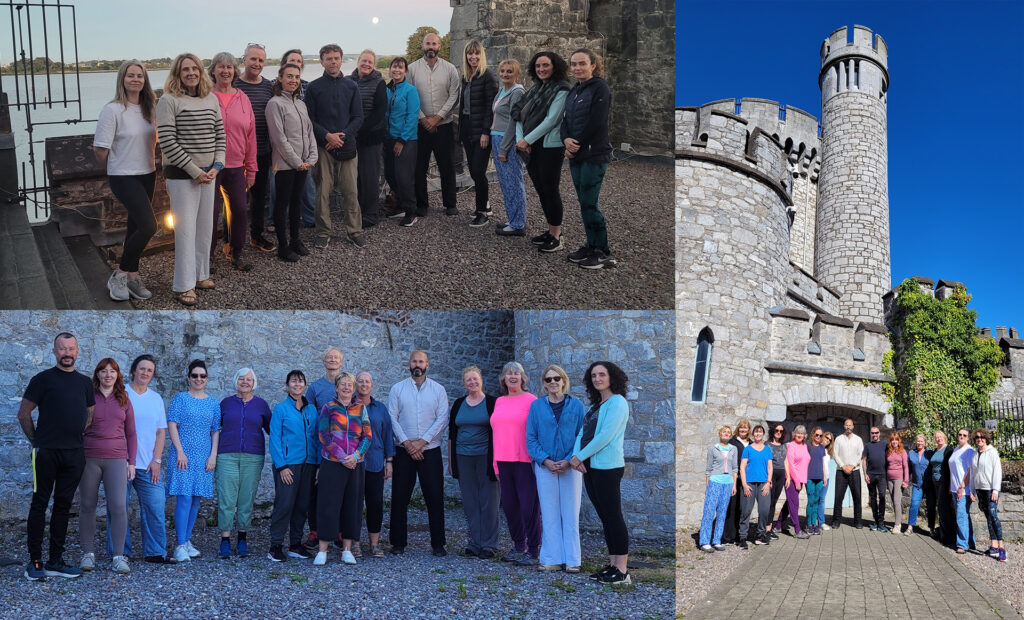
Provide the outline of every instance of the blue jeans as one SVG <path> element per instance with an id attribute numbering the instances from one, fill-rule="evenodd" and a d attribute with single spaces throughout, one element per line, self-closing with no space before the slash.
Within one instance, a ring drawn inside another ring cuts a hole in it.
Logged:
<path id="1" fill-rule="evenodd" d="M 908 515 L 908 527 L 915 527 L 916 525 L 922 500 L 926 500 L 927 511 L 929 515 L 929 528 L 934 527 L 934 519 L 936 500 L 933 486 L 926 483 L 924 486 L 912 488 L 911 502 Z"/>
<path id="2" fill-rule="evenodd" d="M 806 518 L 808 526 L 820 525 L 823 520 L 819 520 L 819 516 L 821 501 L 823 494 L 823 480 L 808 480 L 806 484 L 807 501 L 806 510 Z"/>
<path id="3" fill-rule="evenodd" d="M 707 486 L 699 536 L 700 546 L 711 543 L 720 545 L 722 534 L 724 529 L 727 509 L 731 495 L 732 483 L 726 484 L 710 481 Z"/>
<path id="4" fill-rule="evenodd" d="M 139 499 L 140 511 L 140 522 L 143 544 L 143 557 L 166 555 L 165 491 L 162 483 L 153 484 L 150 479 L 148 471 L 141 470 L 136 473 L 135 479 L 128 484 L 128 492 L 126 496 L 126 505 L 130 508 L 131 489 L 134 488 Z M 108 513 L 107 522 L 106 547 L 108 555 L 113 555 L 112 542 L 110 534 L 110 518 Z M 129 527 L 126 532 L 125 545 L 125 555 L 131 555 L 131 536 Z"/>
<path id="5" fill-rule="evenodd" d="M 825 523 L 825 508 L 827 491 L 829 487 L 829 481 L 826 481 L 821 488 L 818 505 L 818 518 L 817 525 L 821 525 Z"/>
<path id="6" fill-rule="evenodd" d="M 182 545 L 189 541 L 191 537 L 200 506 L 201 496 L 196 496 L 176 495 L 175 518 L 176 541 L 177 545 Z"/>
<path id="7" fill-rule="evenodd" d="M 954 507 L 954 512 L 956 520 L 956 547 L 960 549 L 973 549 L 976 547 L 973 529 L 973 523 L 970 518 L 969 512 L 972 502 L 969 495 L 965 491 L 964 496 L 958 499 L 955 492 L 951 497 Z"/>
<path id="8" fill-rule="evenodd" d="M 986 490 L 978 489 L 976 493 L 979 505 L 979 508 L 986 517 L 990 539 L 994 541 L 1001 541 L 1003 538 L 1001 524 L 997 514 L 998 504 L 998 500 L 991 499 L 993 490 Z"/>

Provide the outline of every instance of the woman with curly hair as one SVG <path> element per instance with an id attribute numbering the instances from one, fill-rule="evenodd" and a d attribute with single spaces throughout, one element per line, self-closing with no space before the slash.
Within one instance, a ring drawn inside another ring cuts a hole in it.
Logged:
<path id="1" fill-rule="evenodd" d="M 586 414 L 569 463 L 576 470 L 584 474 L 584 488 L 601 521 L 609 554 L 609 564 L 590 578 L 603 583 L 632 583 L 627 567 L 628 555 L 628 531 L 622 514 L 620 485 L 624 471 L 624 456 L 623 452 L 624 434 L 629 416 L 629 406 L 626 400 L 628 377 L 624 371 L 612 362 L 601 361 L 590 364 L 583 378 L 591 408 Z"/>
<path id="2" fill-rule="evenodd" d="M 130 573 L 124 553 L 125 539 L 127 529 L 126 482 L 134 479 L 137 445 L 133 408 L 125 389 L 124 381 L 118 364 L 111 358 L 104 358 L 97 364 L 92 377 L 95 394 L 95 405 L 92 421 L 86 428 L 83 437 L 85 465 L 80 484 L 80 536 L 83 553 L 80 568 L 88 572 L 95 568 L 95 531 L 99 484 L 103 481 L 107 502 L 107 509 L 111 517 L 111 530 L 114 552 L 112 570 L 117 573 Z"/>

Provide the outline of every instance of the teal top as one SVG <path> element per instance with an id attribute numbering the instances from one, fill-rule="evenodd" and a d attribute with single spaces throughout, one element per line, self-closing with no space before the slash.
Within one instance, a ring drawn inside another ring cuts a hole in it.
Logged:
<path id="1" fill-rule="evenodd" d="M 576 438 L 573 455 L 581 461 L 590 459 L 590 467 L 601 469 L 611 469 L 624 467 L 624 455 L 623 451 L 624 433 L 629 417 L 629 405 L 623 396 L 616 394 L 600 405 L 597 414 L 598 418 L 593 439 L 584 447 L 580 447 L 584 431 L 582 428 Z"/>
<path id="2" fill-rule="evenodd" d="M 562 91 L 555 96 L 542 122 L 532 131 L 524 137 L 522 123 L 517 121 L 516 126 L 516 141 L 524 139 L 532 146 L 543 136 L 542 146 L 546 148 L 563 147 L 560 134 L 561 123 L 564 115 L 564 109 L 568 91 Z"/>
<path id="3" fill-rule="evenodd" d="M 733 476 L 729 473 L 717 473 L 709 476 L 709 481 L 721 484 L 726 484 L 731 485 L 733 482 Z M 719 443 L 715 447 L 722 453 L 727 462 L 729 459 L 729 453 L 733 448 L 732 446 Z"/>

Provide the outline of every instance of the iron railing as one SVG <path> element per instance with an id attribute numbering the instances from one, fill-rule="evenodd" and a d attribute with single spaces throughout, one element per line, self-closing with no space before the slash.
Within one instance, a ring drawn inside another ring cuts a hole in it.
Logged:
<path id="1" fill-rule="evenodd" d="M 988 428 L 992 434 L 992 445 L 998 450 L 1001 459 L 1024 459 L 1024 399 L 1016 399 L 987 404 L 967 409 L 943 412 L 939 417 L 942 428 L 950 438 L 955 438 L 958 430 L 964 428 L 971 430 L 978 428 Z"/>

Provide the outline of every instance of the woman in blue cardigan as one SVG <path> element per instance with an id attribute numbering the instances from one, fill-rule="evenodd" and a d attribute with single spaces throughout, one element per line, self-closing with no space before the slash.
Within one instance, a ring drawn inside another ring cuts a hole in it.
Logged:
<path id="1" fill-rule="evenodd" d="M 620 486 L 624 471 L 624 456 L 623 451 L 624 433 L 629 417 L 629 407 L 626 399 L 628 376 L 616 364 L 606 361 L 591 363 L 584 375 L 584 382 L 591 405 L 576 441 L 570 464 L 576 470 L 582 473 L 587 494 L 602 522 L 606 542 L 609 553 L 609 565 L 590 576 L 594 580 L 604 583 L 632 583 L 627 570 L 628 550 L 628 532 L 622 515 Z"/>
<path id="2" fill-rule="evenodd" d="M 416 223 L 416 202 L 413 182 L 417 156 L 417 131 L 420 100 L 416 88 L 406 81 L 408 62 L 403 56 L 393 59 L 390 65 L 391 82 L 387 87 L 386 133 L 384 147 L 385 176 L 389 185 L 395 194 L 398 208 L 395 215 L 400 216 L 404 211 L 404 217 L 400 223 L 401 226 L 410 227 Z"/>
<path id="3" fill-rule="evenodd" d="M 274 407 L 270 423 L 269 449 L 274 471 L 275 493 L 274 506 L 271 519 L 269 559 L 276 562 L 284 561 L 289 557 L 308 559 L 312 557 L 301 544 L 303 529 L 309 507 L 309 495 L 319 458 L 318 452 L 320 444 L 316 432 L 317 412 L 315 406 L 305 399 L 306 379 L 302 370 L 293 370 L 287 374 L 286 383 L 288 397 Z M 289 529 L 290 545 L 287 555 L 283 550 L 284 535 Z"/>
<path id="4" fill-rule="evenodd" d="M 539 561 L 542 572 L 563 569 L 570 573 L 579 573 L 581 561 L 579 530 L 579 517 L 582 489 L 582 474 L 570 467 L 569 460 L 575 446 L 575 440 L 582 427 L 585 410 L 580 400 L 567 394 L 569 387 L 569 379 L 563 368 L 551 364 L 542 373 L 544 396 L 531 403 L 527 420 L 526 438 L 527 448 L 534 465 L 542 520 L 542 541 Z"/>

